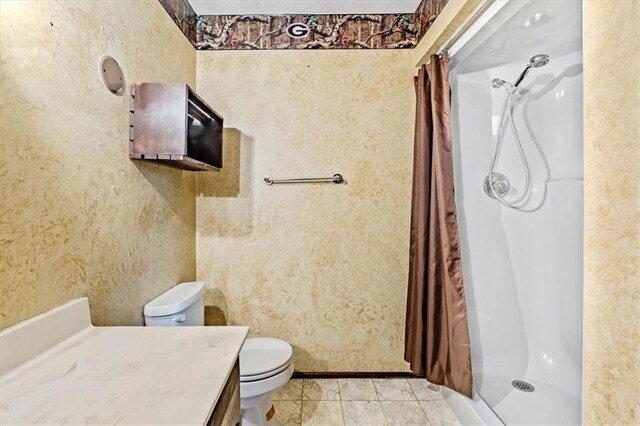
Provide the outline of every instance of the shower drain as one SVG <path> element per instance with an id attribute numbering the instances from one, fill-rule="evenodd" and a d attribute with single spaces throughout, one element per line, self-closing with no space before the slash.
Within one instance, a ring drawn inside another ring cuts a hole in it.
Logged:
<path id="1" fill-rule="evenodd" d="M 514 387 L 519 390 L 525 392 L 533 392 L 535 389 L 533 385 L 525 381 L 521 380 L 513 380 L 512 383 L 513 387 Z"/>

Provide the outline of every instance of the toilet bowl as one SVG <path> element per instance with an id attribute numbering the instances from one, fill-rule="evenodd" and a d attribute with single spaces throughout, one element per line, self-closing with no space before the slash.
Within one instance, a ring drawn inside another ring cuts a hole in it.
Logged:
<path id="1" fill-rule="evenodd" d="M 276 422 L 271 398 L 274 392 L 286 384 L 293 374 L 292 348 L 286 341 L 270 337 L 247 338 L 240 352 L 240 403 L 242 414 L 242 426 L 274 426 Z M 144 306 L 145 326 L 204 326 L 204 283 L 200 282 L 178 284 Z"/>
<path id="2" fill-rule="evenodd" d="M 247 338 L 240 352 L 240 393 L 242 416 L 242 426 L 255 426 L 276 425 L 271 397 L 274 392 L 286 384 L 293 374 L 292 348 L 288 343 L 279 339 L 268 337 Z"/>

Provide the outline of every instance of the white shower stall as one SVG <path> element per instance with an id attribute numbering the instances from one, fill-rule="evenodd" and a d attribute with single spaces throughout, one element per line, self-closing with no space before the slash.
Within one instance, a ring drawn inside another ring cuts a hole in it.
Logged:
<path id="1" fill-rule="evenodd" d="M 582 411 L 583 201 L 583 130 L 582 5 L 579 0 L 518 0 L 514 1 L 496 1 L 451 49 L 450 77 L 452 97 L 455 184 L 471 342 L 476 400 L 507 425 L 580 424 Z M 515 200 L 527 190 L 523 157 L 530 176 L 529 191 L 523 201 L 513 206 L 505 205 L 486 193 L 483 183 L 487 176 L 498 132 L 500 137 L 494 171 L 508 178 L 509 187 L 504 200 Z M 549 55 L 549 63 L 529 70 L 512 96 L 513 123 L 522 145 L 521 156 L 507 115 L 500 124 L 501 111 L 510 86 L 515 83 L 533 55 Z M 493 79 L 505 80 L 507 85 L 493 88 Z"/>

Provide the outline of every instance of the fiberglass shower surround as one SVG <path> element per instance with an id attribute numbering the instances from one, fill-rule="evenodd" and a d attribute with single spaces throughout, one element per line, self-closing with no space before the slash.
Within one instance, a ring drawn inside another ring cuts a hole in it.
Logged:
<path id="1" fill-rule="evenodd" d="M 582 3 L 574 0 L 497 1 L 468 31 L 464 41 L 450 49 L 455 189 L 466 300 L 469 318 L 476 411 L 488 406 L 506 425 L 547 424 L 577 425 L 582 424 L 583 181 L 583 144 Z"/>

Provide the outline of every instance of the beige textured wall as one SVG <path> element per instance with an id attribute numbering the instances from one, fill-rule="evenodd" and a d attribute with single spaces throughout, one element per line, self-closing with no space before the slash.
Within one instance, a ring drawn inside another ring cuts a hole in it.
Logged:
<path id="1" fill-rule="evenodd" d="M 128 83 L 140 81 L 183 81 L 195 83 L 195 52 L 157 1 L 118 1 L 2 2 L 0 17 L 1 62 L 0 241 L 1 327 L 5 327 L 76 297 L 89 295 L 94 323 L 99 324 L 141 324 L 143 304 L 177 282 L 195 278 L 195 176 L 158 166 L 131 162 L 128 158 L 128 97 L 111 95 L 102 84 L 98 70 L 98 61 L 103 54 L 111 54 L 121 63 Z"/>
<path id="2" fill-rule="evenodd" d="M 297 371 L 380 370 L 407 371 L 403 358 L 404 323 L 407 277 L 414 98 L 409 51 L 378 51 L 328 51 L 198 52 L 198 90 L 225 118 L 225 126 L 237 129 L 228 133 L 224 172 L 220 175 L 198 175 L 197 222 L 198 279 L 207 281 L 208 321 L 250 325 L 252 334 L 283 338 L 294 346 Z M 276 177 L 323 176 L 341 172 L 348 183 L 341 185 L 263 185 L 262 180 L 267 173 Z"/>
<path id="3" fill-rule="evenodd" d="M 585 203 L 585 387 L 585 422 L 590 425 L 623 425 L 640 424 L 640 233 L 640 1 L 589 1 L 585 3 Z"/>

